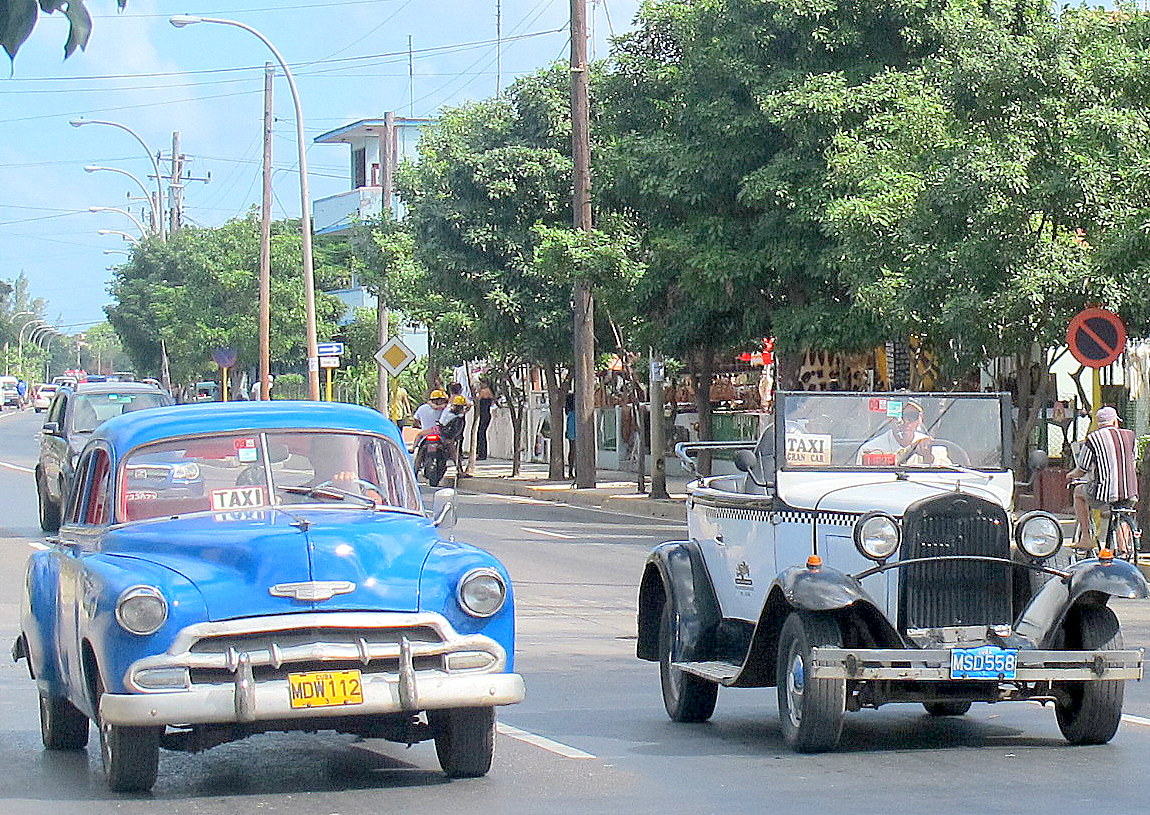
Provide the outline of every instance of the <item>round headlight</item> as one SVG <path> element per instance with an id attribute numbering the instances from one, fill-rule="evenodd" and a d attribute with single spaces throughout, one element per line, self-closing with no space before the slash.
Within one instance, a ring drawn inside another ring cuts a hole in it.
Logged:
<path id="1" fill-rule="evenodd" d="M 115 612 L 117 621 L 125 630 L 138 635 L 149 635 L 159 630 L 167 619 L 168 607 L 166 600 L 157 588 L 146 586 L 135 586 L 125 590 L 118 599 Z"/>
<path id="2" fill-rule="evenodd" d="M 900 543 L 900 529 L 897 521 L 891 516 L 878 512 L 865 514 L 854 526 L 854 540 L 856 547 L 865 557 L 877 561 L 884 561 L 894 554 Z"/>
<path id="3" fill-rule="evenodd" d="M 1061 526 L 1053 516 L 1040 512 L 1032 512 L 1019 519 L 1016 528 L 1016 543 L 1025 554 L 1035 559 L 1045 559 L 1055 554 L 1062 545 L 1063 537 Z"/>
<path id="4" fill-rule="evenodd" d="M 492 569 L 483 568 L 474 570 L 466 574 L 458 584 L 457 597 L 461 607 L 469 614 L 479 617 L 490 617 L 501 609 L 506 599 L 506 586 L 500 574 Z"/>

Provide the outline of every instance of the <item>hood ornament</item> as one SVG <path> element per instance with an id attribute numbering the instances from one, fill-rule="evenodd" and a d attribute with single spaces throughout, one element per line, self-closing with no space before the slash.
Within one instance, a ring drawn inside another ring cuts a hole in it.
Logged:
<path id="1" fill-rule="evenodd" d="M 270 595 L 280 597 L 288 597 L 300 601 L 312 602 L 330 600 L 334 595 L 350 593 L 355 590 L 356 584 L 349 581 L 305 581 L 307 582 L 285 583 L 272 586 L 269 590 Z"/>

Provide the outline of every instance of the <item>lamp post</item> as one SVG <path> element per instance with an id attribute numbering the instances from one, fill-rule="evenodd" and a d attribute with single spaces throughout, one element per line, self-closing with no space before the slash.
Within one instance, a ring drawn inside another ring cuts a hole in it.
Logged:
<path id="1" fill-rule="evenodd" d="M 24 330 L 29 326 L 38 323 L 47 323 L 44 319 L 36 318 L 27 322 L 23 325 L 18 333 L 18 356 L 19 364 L 23 367 L 23 348 Z"/>
<path id="2" fill-rule="evenodd" d="M 119 168 L 90 165 L 84 166 L 84 171 L 90 173 L 101 171 L 113 172 L 127 176 L 131 179 L 140 187 L 149 203 L 151 214 L 151 232 L 158 233 L 159 225 L 162 224 L 162 214 L 159 210 L 157 203 L 154 199 L 153 195 L 138 177 L 128 171 Z"/>
<path id="3" fill-rule="evenodd" d="M 90 206 L 88 211 L 92 213 L 109 212 L 115 212 L 123 215 L 129 218 L 136 226 L 140 230 L 141 234 L 147 236 L 148 230 L 141 221 L 125 209 L 113 207 Z"/>
<path id="4" fill-rule="evenodd" d="M 128 233 L 118 230 L 101 229 L 97 230 L 97 234 L 104 235 L 120 235 L 124 240 L 133 244 L 139 244 L 140 242 L 138 238 Z"/>
<path id="5" fill-rule="evenodd" d="M 77 119 L 69 121 L 71 125 L 75 127 L 91 124 L 99 124 L 113 127 L 123 130 L 136 139 L 144 149 L 152 163 L 156 179 L 156 210 L 158 211 L 162 203 L 163 190 L 162 185 L 162 178 L 157 157 L 150 149 L 139 134 L 131 128 L 120 123 L 104 120 Z M 158 233 L 162 241 L 165 239 L 165 228 L 161 217 L 158 224 Z"/>
<path id="6" fill-rule="evenodd" d="M 126 250 L 112 249 L 103 250 L 103 253 L 108 255 L 113 254 L 118 254 L 127 256 L 131 257 L 131 252 Z"/>
<path id="7" fill-rule="evenodd" d="M 211 23 L 236 27 L 246 31 L 261 41 L 271 52 L 280 66 L 287 81 L 295 110 L 301 207 L 302 258 L 304 269 L 305 307 L 309 398 L 316 402 L 320 399 L 319 380 L 319 366 L 315 303 L 314 269 L 312 247 L 311 208 L 306 157 L 304 123 L 301 103 L 293 74 L 276 47 L 262 33 L 243 23 L 225 19 L 178 15 L 170 18 L 170 23 L 177 28 L 199 23 Z"/>

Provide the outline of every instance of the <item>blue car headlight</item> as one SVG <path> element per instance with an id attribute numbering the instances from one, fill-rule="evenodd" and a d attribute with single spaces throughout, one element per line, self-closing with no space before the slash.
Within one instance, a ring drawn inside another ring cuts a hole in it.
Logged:
<path id="1" fill-rule="evenodd" d="M 459 604 L 464 611 L 473 616 L 480 617 L 489 617 L 497 613 L 503 606 L 507 597 L 507 587 L 502 577 L 495 569 L 485 568 L 478 568 L 467 572 L 459 582 L 456 593 Z"/>
<path id="2" fill-rule="evenodd" d="M 115 614 L 117 621 L 128 632 L 139 635 L 151 635 L 162 627 L 168 617 L 168 604 L 161 592 L 152 586 L 138 585 L 125 589 L 117 600 Z"/>

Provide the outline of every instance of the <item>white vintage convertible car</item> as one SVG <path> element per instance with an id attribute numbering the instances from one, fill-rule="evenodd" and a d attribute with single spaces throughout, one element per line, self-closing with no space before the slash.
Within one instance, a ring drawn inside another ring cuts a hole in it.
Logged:
<path id="1" fill-rule="evenodd" d="M 778 393 L 773 421 L 757 444 L 681 443 L 679 455 L 692 464 L 699 455 L 732 456 L 739 473 L 701 478 L 688 485 L 688 539 L 662 543 L 648 557 L 639 592 L 638 657 L 659 662 L 664 705 L 673 721 L 706 721 L 714 711 L 719 687 L 777 687 L 781 731 L 787 744 L 801 753 L 835 749 L 845 712 L 895 702 L 922 703 L 930 715 L 963 715 L 975 701 L 1052 700 L 1062 734 L 1075 745 L 1110 741 L 1120 721 L 1125 680 L 1142 678 L 1142 650 L 1124 649 L 1110 597 L 1147 598 L 1147 581 L 1133 565 L 1109 556 L 1069 564 L 1057 519 L 1041 511 L 1014 517 L 1010 406 L 1008 394 L 805 393 Z"/>

